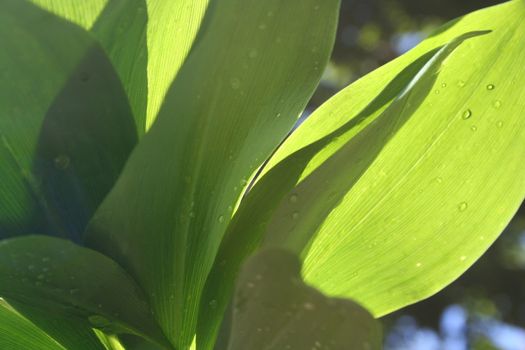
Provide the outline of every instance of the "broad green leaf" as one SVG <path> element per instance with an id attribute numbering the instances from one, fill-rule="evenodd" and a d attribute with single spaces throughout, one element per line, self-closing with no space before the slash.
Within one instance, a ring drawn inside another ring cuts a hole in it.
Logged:
<path id="1" fill-rule="evenodd" d="M 17 350 L 37 349 L 46 350 L 103 350 L 102 346 L 97 340 L 94 334 L 90 328 L 80 326 L 72 320 L 58 318 L 47 314 L 45 323 L 48 327 L 56 329 L 55 337 L 43 330 L 26 318 L 14 308 L 1 298 L 0 301 L 0 349 Z"/>
<path id="2" fill-rule="evenodd" d="M 356 119 L 362 122 L 378 111 L 383 111 L 383 105 L 400 95 L 400 89 L 406 86 L 404 96 L 399 96 L 395 108 L 385 111 L 386 116 L 381 116 L 383 122 L 376 126 L 370 126 L 351 140 L 360 140 L 368 149 L 368 159 L 355 150 L 355 145 L 348 145 L 344 160 L 338 159 L 334 161 L 335 169 L 331 168 L 326 170 L 318 176 L 310 176 L 304 182 L 307 193 L 302 194 L 298 202 L 300 189 L 294 188 L 309 161 L 318 152 L 329 145 L 332 140 L 341 134 L 353 132 L 360 127 L 360 122 L 348 123 L 322 139 L 298 151 L 276 166 L 260 180 L 244 199 L 229 226 L 212 270 L 208 277 L 202 299 L 202 308 L 199 326 L 201 332 L 214 334 L 217 330 L 219 317 L 209 317 L 204 306 L 212 301 L 220 311 L 224 310 L 231 294 L 234 280 L 242 261 L 254 251 L 266 237 L 267 245 L 287 246 L 299 255 L 318 225 L 316 221 L 321 221 L 346 192 L 345 190 L 328 188 L 328 184 L 340 173 L 344 183 L 355 181 L 372 161 L 375 154 L 369 144 L 369 139 L 375 139 L 378 145 L 391 134 L 396 125 L 400 125 L 401 118 L 397 117 L 399 110 L 405 107 L 407 98 L 411 98 L 410 102 L 415 108 L 421 103 L 435 79 L 434 75 L 441 64 L 463 40 L 481 33 L 470 33 L 456 39 L 438 52 L 432 51 L 424 55 L 404 70 L 392 81 L 384 89 Z M 417 103 L 411 96 L 416 82 L 419 90 Z M 364 131 L 371 129 L 377 130 L 376 135 L 371 136 Z M 297 205 L 305 206 L 300 217 Z M 413 79 L 412 86 L 406 87 L 407 79 Z M 250 235 L 243 233 L 249 229 Z M 319 206 L 311 205 L 319 202 Z M 317 182 L 312 184 L 312 178 Z M 334 180 L 335 185 L 340 184 Z"/>
<path id="3" fill-rule="evenodd" d="M 137 334 L 161 344 L 166 344 L 164 336 L 154 320 L 142 291 L 135 283 L 115 262 L 99 253 L 62 239 L 43 236 L 27 236 L 0 241 L 0 295 L 16 305 L 17 309 L 43 329 L 56 334 L 60 329 L 48 329 L 46 314 L 57 315 L 72 318 L 77 324 L 81 324 L 86 328 L 95 327 L 111 332 Z"/>
<path id="4" fill-rule="evenodd" d="M 116 74 L 100 47 L 79 28 L 53 16 L 26 1 L 4 0 L 0 14 L 0 38 L 2 45 L 0 52 L 0 177 L 2 181 L 0 185 L 0 238 L 33 232 L 39 232 L 79 240 L 87 222 L 102 199 L 112 186 L 136 141 L 132 115 L 124 92 Z"/>
<path id="5" fill-rule="evenodd" d="M 505 227 L 523 200 L 525 193 L 524 160 L 525 122 L 523 118 L 525 111 L 525 53 L 522 49 L 525 42 L 525 2 L 518 0 L 471 14 L 451 24 L 406 55 L 351 86 L 319 109 L 308 123 L 303 124 L 276 157 L 306 147 L 355 118 L 389 81 L 417 57 L 465 32 L 480 29 L 493 31 L 488 35 L 469 40 L 446 60 L 427 97 L 415 103 L 409 100 L 404 107 L 394 107 L 394 128 L 386 129 L 392 133 L 381 138 L 381 125 L 388 112 L 371 115 L 358 135 L 344 135 L 313 157 L 296 188 L 300 193 L 292 193 L 281 206 L 298 225 L 288 225 L 292 230 L 286 243 L 290 247 L 306 244 L 304 270 L 305 280 L 331 295 L 346 296 L 358 301 L 379 316 L 432 295 L 454 280 L 479 258 Z M 359 166 L 370 161 L 365 172 L 360 174 L 348 167 L 349 163 Z M 311 239 L 293 242 L 299 236 L 308 237 L 314 233 Z M 412 98 L 419 98 L 416 89 Z M 314 186 L 324 186 L 321 192 Z M 316 191 L 324 196 L 312 196 Z"/>
<path id="6" fill-rule="evenodd" d="M 197 310 L 201 291 L 232 211 L 247 180 L 290 129 L 309 99 L 320 78 L 321 70 L 328 60 L 334 37 L 339 1 L 264 1 L 229 0 L 218 2 L 209 13 L 198 41 L 178 76 L 154 125 L 131 156 L 117 184 L 98 211 L 88 231 L 88 243 L 111 256 L 127 268 L 148 292 L 158 319 L 173 343 L 181 349 L 187 348 L 194 336 Z"/>
<path id="7" fill-rule="evenodd" d="M 79 4 L 71 0 L 30 0 L 53 13 L 80 25 L 85 29 L 90 30 L 106 51 L 117 71 L 129 98 L 135 119 L 138 135 L 142 136 L 155 120 L 166 93 L 189 52 L 199 29 L 209 0 L 84 0 Z"/>
<path id="8" fill-rule="evenodd" d="M 231 321 L 228 350 L 299 349 L 365 350 L 381 349 L 381 332 L 378 322 L 363 308 L 350 300 L 327 298 L 316 290 L 304 284 L 301 278 L 301 265 L 296 256 L 283 250 L 265 250 L 248 260 L 239 275 L 230 317 Z M 224 347 L 216 347 L 217 350 L 224 349 Z"/>

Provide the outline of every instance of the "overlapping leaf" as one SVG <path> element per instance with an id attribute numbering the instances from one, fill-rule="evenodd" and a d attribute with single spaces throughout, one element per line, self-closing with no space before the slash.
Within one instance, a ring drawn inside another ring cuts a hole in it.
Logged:
<path id="1" fill-rule="evenodd" d="M 502 231 L 522 201 L 525 193 L 523 170 L 525 129 L 523 116 L 525 91 L 520 83 L 525 81 L 524 29 L 525 3 L 519 0 L 471 14 L 450 24 L 406 55 L 357 82 L 325 104 L 287 140 L 271 162 L 267 171 L 253 191 L 260 204 L 247 200 L 239 209 L 237 238 L 227 237 L 215 269 L 225 276 L 234 274 L 226 268 L 220 269 L 221 259 L 239 254 L 239 246 L 255 247 L 260 236 L 251 239 L 241 234 L 248 227 L 262 227 L 259 232 L 272 232 L 271 242 L 301 250 L 305 259 L 304 278 L 325 292 L 352 297 L 371 309 L 378 316 L 433 294 L 457 277 L 477 259 Z M 409 82 L 411 67 L 426 54 L 462 33 L 481 29 L 492 30 L 490 34 L 470 40 L 459 48 L 444 62 L 438 76 L 420 86 L 412 86 L 414 93 L 404 101 L 398 98 L 394 105 L 389 105 Z M 298 185 L 292 181 L 279 187 L 283 196 L 278 210 L 263 200 L 276 197 L 270 194 L 279 174 L 295 173 Z"/>
<path id="2" fill-rule="evenodd" d="M 88 240 L 91 245 L 115 258 L 135 276 L 148 292 L 158 319 L 175 345 L 185 349 L 193 338 L 199 295 L 234 206 L 248 178 L 286 134 L 304 107 L 316 86 L 333 44 L 339 2 L 335 0 L 325 1 L 249 1 L 229 0 L 212 7 L 199 39 L 170 91 L 156 123 L 133 153 L 119 181 L 96 214 L 88 233 Z"/>
<path id="3" fill-rule="evenodd" d="M 232 350 L 295 349 L 372 350 L 381 348 L 381 333 L 379 325 L 365 309 L 350 300 L 327 298 L 316 290 L 304 284 L 301 278 L 301 264 L 293 254 L 282 250 L 267 250 L 258 254 L 246 262 L 239 276 L 231 312 L 231 327 L 223 327 L 229 335 L 227 349 Z M 215 350 L 225 349 L 224 344 L 217 343 Z"/>
<path id="4" fill-rule="evenodd" d="M 0 53 L 0 190 L 0 238 L 31 232 L 40 232 L 79 240 L 87 222 L 102 199 L 113 184 L 136 141 L 132 115 L 124 92 L 116 74 L 100 47 L 81 29 L 44 11 L 25 1 L 7 0 L 2 2 L 0 17 L 0 35 L 2 46 Z"/>
<path id="5" fill-rule="evenodd" d="M 99 253 L 62 239 L 42 236 L 26 236 L 0 241 L 0 295 L 10 301 L 14 302 L 18 310 L 28 317 L 40 327 L 47 331 L 49 326 L 46 315 L 61 315 L 74 319 L 71 321 L 88 328 L 93 327 L 114 333 L 126 332 L 140 335 L 161 344 L 166 344 L 164 336 L 155 322 L 143 293 L 134 282 L 115 262 Z M 58 329 L 52 329 L 51 334 L 61 331 Z"/>
<path id="6" fill-rule="evenodd" d="M 83 0 L 80 4 L 70 0 L 30 0 L 43 8 L 57 15 L 67 19 L 91 31 L 106 51 L 117 71 L 127 93 L 134 116 L 139 137 L 143 135 L 155 119 L 168 89 L 190 50 L 199 28 L 209 0 L 177 0 L 169 1 L 147 0 Z"/>
<path id="7" fill-rule="evenodd" d="M 104 350 L 92 331 L 89 327 L 79 326 L 74 320 L 68 319 L 62 319 L 58 317 L 53 317 L 47 314 L 45 318 L 46 324 L 49 329 L 55 329 L 54 337 L 37 326 L 22 315 L 4 300 L 0 299 L 0 348 L 4 349 L 15 350 L 37 349 L 46 350 Z"/>

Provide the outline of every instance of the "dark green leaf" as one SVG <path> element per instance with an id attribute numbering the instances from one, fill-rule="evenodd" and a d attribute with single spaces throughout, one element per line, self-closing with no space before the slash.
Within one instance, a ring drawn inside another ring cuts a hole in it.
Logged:
<path id="1" fill-rule="evenodd" d="M 99 253 L 76 245 L 66 240 L 43 236 L 26 236 L 0 241 L 0 295 L 14 304 L 17 309 L 43 329 L 51 333 L 60 332 L 58 328 L 48 329 L 46 314 L 73 318 L 87 328 L 94 327 L 110 332 L 127 332 L 140 335 L 165 345 L 165 339 L 154 320 L 143 293 L 134 282 L 115 262 Z"/>
<path id="2" fill-rule="evenodd" d="M 283 250 L 268 250 L 261 252 L 246 262 L 239 275 L 232 309 L 231 332 L 227 350 L 261 350 L 280 349 L 301 350 L 306 349 L 319 350 L 323 349 L 338 350 L 368 350 L 381 349 L 381 333 L 379 325 L 367 311 L 357 304 L 349 300 L 326 297 L 314 289 L 304 284 L 301 278 L 301 264 L 294 255 Z"/>
<path id="3" fill-rule="evenodd" d="M 114 183 L 136 140 L 132 115 L 123 90 L 116 74 L 101 48 L 82 30 L 22 0 L 4 0 L 0 13 L 0 40 L 3 46 L 0 52 L 0 177 L 2 181 L 0 185 L 0 238 L 32 232 L 63 236 L 78 240 L 95 209 Z"/>

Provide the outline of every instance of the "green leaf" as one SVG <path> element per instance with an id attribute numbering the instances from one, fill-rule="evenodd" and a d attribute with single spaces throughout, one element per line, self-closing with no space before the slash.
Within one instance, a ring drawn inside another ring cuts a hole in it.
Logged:
<path id="1" fill-rule="evenodd" d="M 0 39 L 4 48 L 0 51 L 0 185 L 0 238 L 35 232 L 67 237 L 78 241 L 95 209 L 114 183 L 136 140 L 131 111 L 117 76 L 101 48 L 80 28 L 55 17 L 25 1 L 7 0 L 2 2 L 0 17 Z"/>
<path id="2" fill-rule="evenodd" d="M 64 350 L 68 349 L 75 350 L 103 350 L 102 346 L 97 340 L 92 330 L 86 327 L 81 327 L 72 320 L 58 318 L 47 314 L 45 324 L 50 328 L 55 328 L 57 337 L 52 336 L 26 318 L 0 297 L 0 348 L 12 350 L 25 350 L 29 349 L 50 350 Z"/>
<path id="3" fill-rule="evenodd" d="M 352 301 L 343 299 L 327 298 L 316 290 L 304 284 L 300 275 L 301 265 L 296 256 L 283 250 L 267 250 L 259 253 L 247 261 L 239 276 L 231 312 L 231 331 L 227 350 L 262 349 L 324 349 L 341 350 L 345 349 L 362 350 L 381 349 L 381 333 L 379 325 L 367 311 Z M 216 347 L 217 350 L 225 348 Z"/>
<path id="4" fill-rule="evenodd" d="M 522 117 L 525 110 L 525 91 L 520 83 L 525 80 L 525 54 L 520 43 L 525 43 L 525 2 L 517 0 L 468 15 L 448 25 L 408 54 L 378 70 L 349 87 L 323 106 L 286 141 L 271 163 L 277 169 L 327 137 L 333 137 L 330 144 L 310 157 L 296 187 L 281 202 L 279 212 L 267 229 L 273 236 L 270 241 L 303 250 L 305 280 L 327 293 L 349 297 L 363 304 L 377 316 L 382 315 L 430 296 L 451 282 L 475 262 L 503 230 L 525 197 L 524 158 L 525 125 Z M 382 89 L 416 59 L 465 32 L 481 29 L 492 30 L 491 34 L 469 40 L 446 59 L 436 78 L 416 85 L 407 100 L 399 99 L 393 104 L 380 98 Z M 252 218 L 252 226 L 265 221 Z M 285 236 L 278 237 L 277 226 Z M 356 128 L 345 129 L 355 122 Z"/>
<path id="5" fill-rule="evenodd" d="M 91 31 L 105 49 L 117 71 L 129 98 L 135 119 L 138 135 L 142 136 L 153 123 L 168 89 L 186 58 L 191 48 L 207 8 L 208 0 L 129 0 L 125 1 L 105 0 L 83 0 L 80 5 L 70 0 L 30 0 L 38 5 Z"/>
<path id="6" fill-rule="evenodd" d="M 115 262 L 99 253 L 76 245 L 71 242 L 57 238 L 42 236 L 27 236 L 0 241 L 0 295 L 15 305 L 17 309 L 43 329 L 51 334 L 61 332 L 56 327 L 51 329 L 52 325 L 48 324 L 47 315 L 62 315 L 87 328 L 96 327 L 112 333 L 130 333 L 140 335 L 161 344 L 166 344 L 165 339 L 153 318 L 143 293 L 135 283 Z"/>
<path id="7" fill-rule="evenodd" d="M 310 176 L 304 190 L 300 188 L 294 188 L 309 161 L 340 134 L 355 132 L 360 123 L 347 123 L 335 132 L 295 153 L 276 166 L 259 181 L 242 202 L 229 227 L 221 246 L 212 270 L 208 277 L 202 299 L 201 321 L 199 325 L 203 330 L 212 333 L 217 332 L 218 316 L 214 318 L 207 315 L 204 306 L 213 300 L 219 310 L 224 311 L 233 287 L 233 283 L 243 260 L 253 252 L 265 238 L 273 245 L 282 246 L 286 245 L 299 255 L 320 222 L 339 201 L 346 191 L 339 188 L 329 189 L 327 179 L 337 179 L 336 174 L 341 174 L 341 181 L 348 182 L 355 181 L 366 168 L 374 156 L 373 149 L 369 147 L 369 139 L 375 139 L 380 146 L 380 141 L 392 133 L 392 127 L 400 122 L 396 115 L 404 106 L 412 86 L 395 105 L 399 106 L 386 112 L 382 124 L 375 126 L 376 135 L 371 136 L 362 132 L 351 140 L 360 140 L 369 151 L 370 157 L 366 160 L 351 144 L 343 161 L 339 159 L 334 162 L 335 168 L 326 169 L 318 176 Z M 383 105 L 393 100 L 406 85 L 406 81 L 413 78 L 420 88 L 419 96 L 424 98 L 428 92 L 428 87 L 435 79 L 434 74 L 444 59 L 460 44 L 466 39 L 479 33 L 472 33 L 460 37 L 441 50 L 438 54 L 432 51 L 424 55 L 404 70 L 391 82 L 383 90 L 356 119 L 362 121 L 378 111 L 383 111 Z M 299 216 L 299 205 L 303 205 L 301 218 Z M 353 156 L 358 157 L 359 163 L 352 161 Z M 249 235 L 243 234 L 247 229 L 251 230 Z M 335 186 L 341 183 L 334 181 Z"/>
<path id="8" fill-rule="evenodd" d="M 133 153 L 119 181 L 98 211 L 88 231 L 88 240 L 93 247 L 110 255 L 126 267 L 148 292 L 158 319 L 174 344 L 182 349 L 188 346 L 194 336 L 197 310 L 201 290 L 230 217 L 232 211 L 248 179 L 290 129 L 303 109 L 319 81 L 322 68 L 328 60 L 335 32 L 339 1 L 331 0 L 320 3 L 314 0 L 286 1 L 226 0 L 211 8 L 198 41 L 168 95 L 156 123 Z"/>

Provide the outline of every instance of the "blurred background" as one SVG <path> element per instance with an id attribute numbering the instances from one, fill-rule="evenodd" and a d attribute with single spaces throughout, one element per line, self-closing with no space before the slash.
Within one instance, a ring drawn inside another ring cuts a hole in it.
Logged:
<path id="1" fill-rule="evenodd" d="M 455 282 L 433 297 L 383 318 L 385 341 L 385 350 L 464 350 L 468 349 L 483 350 L 495 349 L 508 350 L 525 350 L 525 205 L 521 209 L 505 232 L 478 262 Z M 332 95 L 360 77 L 400 55 L 416 45 L 438 26 L 452 19 L 478 9 L 504 2 L 484 0 L 343 0 L 342 9 L 336 45 L 330 65 L 326 69 L 321 85 L 311 102 L 309 109 L 314 109 Z"/>

